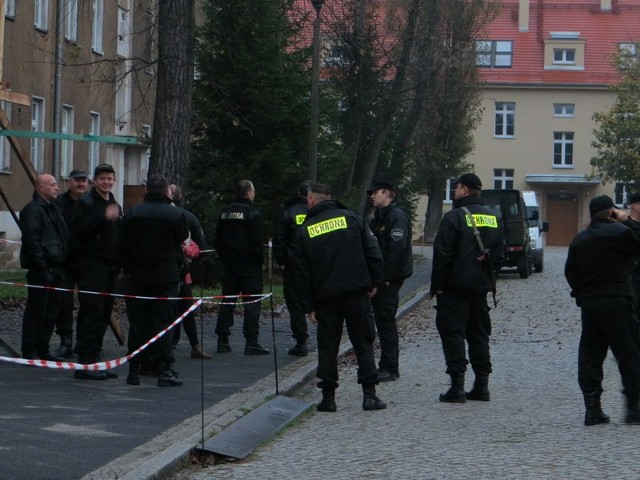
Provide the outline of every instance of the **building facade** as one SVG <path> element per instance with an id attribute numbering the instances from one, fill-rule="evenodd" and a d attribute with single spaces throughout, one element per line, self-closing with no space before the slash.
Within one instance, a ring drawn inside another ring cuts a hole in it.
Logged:
<path id="1" fill-rule="evenodd" d="M 157 14 L 155 0 L 4 0 L 4 36 L 0 53 L 2 61 L 0 94 L 10 90 L 30 100 L 22 104 L 3 101 L 0 105 L 10 123 L 8 130 L 85 135 L 102 137 L 99 142 L 46 138 L 17 138 L 23 151 L 27 153 L 34 172 L 52 173 L 59 179 L 61 192 L 65 191 L 64 180 L 73 169 L 84 169 L 90 174 L 99 163 L 111 163 L 117 171 L 114 194 L 120 203 L 126 203 L 127 189 L 139 187 L 146 177 L 148 166 L 148 149 L 155 97 L 155 71 L 157 54 L 153 40 Z M 0 186 L 14 210 L 19 211 L 31 198 L 33 188 L 28 176 L 5 137 L 0 137 Z M 7 206 L 0 206 L 0 239 L 19 241 L 20 232 Z M 0 245 L 0 265 L 15 266 L 20 245 L 2 241 Z"/>
<path id="2" fill-rule="evenodd" d="M 483 37 L 477 40 L 478 64 L 484 84 L 482 96 L 483 118 L 475 133 L 475 149 L 469 159 L 486 188 L 511 188 L 536 191 L 541 204 L 544 219 L 549 221 L 550 229 L 546 240 L 548 245 L 568 245 L 577 232 L 589 223 L 588 203 L 594 196 L 605 194 L 612 196 L 621 207 L 627 198 L 622 185 L 602 184 L 600 177 L 592 176 L 591 158 L 597 153 L 591 145 L 596 125 L 592 118 L 594 113 L 607 110 L 616 99 L 609 87 L 619 80 L 612 60 L 619 51 L 637 56 L 640 39 L 640 0 L 505 0 L 499 17 L 487 27 Z"/>

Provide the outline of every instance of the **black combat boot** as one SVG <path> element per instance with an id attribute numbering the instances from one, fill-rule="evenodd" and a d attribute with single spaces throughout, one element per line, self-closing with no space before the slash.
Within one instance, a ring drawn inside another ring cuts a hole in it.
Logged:
<path id="1" fill-rule="evenodd" d="M 54 355 L 61 357 L 66 359 L 73 358 L 74 354 L 73 355 L 72 340 L 73 336 L 60 335 L 61 342 L 59 347 L 55 350 Z"/>
<path id="2" fill-rule="evenodd" d="M 101 370 L 105 375 L 108 379 L 115 379 L 119 377 L 117 373 L 110 369 L 104 369 L 106 370 Z M 98 362 L 104 362 L 106 361 L 104 357 L 104 355 L 102 349 L 100 349 L 96 357 Z"/>
<path id="3" fill-rule="evenodd" d="M 175 373 L 171 368 L 171 364 L 168 362 L 161 362 L 161 370 L 159 374 L 158 379 L 157 385 L 160 387 L 167 387 L 182 386 L 183 382 L 179 380 Z"/>
<path id="4" fill-rule="evenodd" d="M 328 388 L 326 387 L 322 389 L 322 393 L 323 397 L 321 402 L 316 405 L 317 410 L 323 412 L 337 412 L 337 406 L 335 400 L 335 388 Z"/>
<path id="5" fill-rule="evenodd" d="M 129 361 L 129 372 L 126 380 L 126 384 L 135 386 L 140 385 L 140 378 L 139 378 L 141 370 L 141 365 L 139 362 L 135 362 Z"/>
<path id="6" fill-rule="evenodd" d="M 379 410 L 386 409 L 387 405 L 377 397 L 375 384 L 362 384 L 363 394 L 363 402 L 362 406 L 364 410 Z"/>
<path id="7" fill-rule="evenodd" d="M 488 375 L 476 375 L 473 387 L 471 391 L 465 393 L 465 395 L 467 400 L 486 401 L 490 401 L 490 393 L 488 387 Z"/>
<path id="8" fill-rule="evenodd" d="M 610 417 L 608 416 L 602 411 L 600 402 L 601 392 L 597 391 L 591 392 L 584 392 L 584 401 L 586 409 L 584 422 L 585 426 L 589 426 L 606 423 L 610 423 Z"/>
<path id="9" fill-rule="evenodd" d="M 229 337 L 227 336 L 218 336 L 217 345 L 217 353 L 228 353 L 232 351 L 231 347 L 229 343 Z"/>
<path id="10" fill-rule="evenodd" d="M 308 355 L 308 351 L 307 340 L 303 339 L 298 339 L 296 345 L 290 349 L 288 350 L 288 354 L 294 356 L 306 356 Z"/>
<path id="11" fill-rule="evenodd" d="M 245 355 L 269 355 L 270 351 L 262 346 L 258 338 L 256 337 L 247 338 L 245 349 Z"/>
<path id="12" fill-rule="evenodd" d="M 106 374 L 103 372 L 95 370 L 75 370 L 74 375 L 74 379 L 89 380 L 106 380 L 107 378 Z M 78 363 L 85 365 L 94 363 L 93 356 L 84 354 L 79 354 L 78 359 Z"/>
<path id="13" fill-rule="evenodd" d="M 627 413 L 625 423 L 637 424 L 640 423 L 640 397 L 638 393 L 632 394 L 626 394 L 627 406 Z"/>
<path id="14" fill-rule="evenodd" d="M 461 372 L 452 374 L 451 375 L 451 385 L 448 391 L 444 394 L 440 394 L 439 398 L 440 402 L 453 403 L 466 403 L 466 397 L 464 389 L 465 372 Z"/>

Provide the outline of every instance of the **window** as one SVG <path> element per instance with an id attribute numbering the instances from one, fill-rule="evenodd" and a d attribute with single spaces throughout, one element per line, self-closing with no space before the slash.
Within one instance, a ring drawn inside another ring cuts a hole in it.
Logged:
<path id="1" fill-rule="evenodd" d="M 32 97 L 32 113 L 31 132 L 44 132 L 45 99 L 38 97 Z M 44 153 L 44 139 L 35 137 L 31 139 L 31 160 L 36 171 L 39 172 L 43 170 L 44 166 L 44 161 L 43 157 Z"/>
<path id="2" fill-rule="evenodd" d="M 103 0 L 93 0 L 92 8 L 93 18 L 92 45 L 92 50 L 96 53 L 103 54 L 103 19 L 104 7 Z"/>
<path id="3" fill-rule="evenodd" d="M 448 179 L 445 189 L 444 203 L 452 203 L 454 199 L 454 195 L 457 178 Z"/>
<path id="4" fill-rule="evenodd" d="M 89 167 L 90 171 L 94 170 L 96 166 L 100 164 L 100 146 L 99 142 L 95 142 L 91 141 L 93 142 L 89 142 Z M 90 119 L 89 134 L 95 136 L 100 136 L 100 113 L 94 112 L 90 112 Z"/>
<path id="5" fill-rule="evenodd" d="M 120 61 L 116 69 L 116 79 L 115 112 L 115 116 L 116 124 L 121 132 L 119 133 L 125 134 L 129 131 L 122 131 L 129 122 L 131 107 L 131 82 L 128 73 L 130 61 L 126 60 L 124 61 Z"/>
<path id="6" fill-rule="evenodd" d="M 553 50 L 553 64 L 561 64 L 576 65 L 576 50 L 567 48 L 558 48 Z"/>
<path id="7" fill-rule="evenodd" d="M 141 179 L 145 179 L 147 178 L 150 161 L 151 151 L 150 145 L 151 143 L 151 137 L 152 133 L 151 126 L 144 124 L 142 127 L 142 131 L 145 142 L 148 142 L 149 147 L 145 152 L 142 157 L 140 176 Z"/>
<path id="8" fill-rule="evenodd" d="M 553 103 L 553 117 L 575 117 L 575 104 L 571 103 Z"/>
<path id="9" fill-rule="evenodd" d="M 629 66 L 635 64 L 637 64 L 640 59 L 640 44 L 636 43 L 618 43 L 618 49 L 621 62 L 623 66 Z"/>
<path id="10" fill-rule="evenodd" d="M 118 11 L 118 32 L 117 53 L 120 57 L 127 58 L 131 58 L 131 36 L 129 22 L 129 11 L 119 6 Z"/>
<path id="11" fill-rule="evenodd" d="M 65 39 L 72 41 L 77 41 L 78 11 L 78 0 L 64 0 L 64 13 L 65 35 Z"/>
<path id="12" fill-rule="evenodd" d="M 45 31 L 48 30 L 48 0 L 34 0 L 34 25 L 36 29 Z"/>
<path id="13" fill-rule="evenodd" d="M 481 67 L 498 68 L 509 68 L 512 66 L 513 52 L 513 41 L 491 40 L 482 40 L 476 42 L 476 65 Z"/>
<path id="14" fill-rule="evenodd" d="M 507 189 L 513 189 L 513 185 L 514 169 L 494 169 L 494 189 L 506 190 Z"/>
<path id="15" fill-rule="evenodd" d="M 553 167 L 573 167 L 573 156 L 574 136 L 574 132 L 553 132 L 554 139 L 553 154 Z"/>
<path id="16" fill-rule="evenodd" d="M 503 138 L 514 137 L 515 106 L 515 102 L 495 102 L 495 125 L 494 136 Z"/>
<path id="17" fill-rule="evenodd" d="M 10 172 L 10 145 L 8 140 L 6 136 L 2 136 L 0 139 L 0 172 L 6 173 Z M 11 120 L 11 103 L 2 101 L 0 104 L 0 109 L 4 110 L 6 114 L 8 119 Z"/>
<path id="18" fill-rule="evenodd" d="M 73 141 L 69 140 L 63 140 L 61 143 L 61 174 L 65 179 L 73 169 Z M 61 133 L 66 134 L 70 134 L 74 133 L 74 108 L 68 105 L 64 105 L 62 110 L 61 127 Z"/>
<path id="19" fill-rule="evenodd" d="M 9 18 L 15 18 L 15 0 L 5 0 L 5 16 Z"/>

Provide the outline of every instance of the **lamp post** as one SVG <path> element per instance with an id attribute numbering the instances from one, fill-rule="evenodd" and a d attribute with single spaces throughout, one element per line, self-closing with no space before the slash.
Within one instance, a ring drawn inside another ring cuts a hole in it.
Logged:
<path id="1" fill-rule="evenodd" d="M 320 12 L 325 0 L 311 0 L 312 4 L 316 11 L 316 16 L 313 26 L 313 46 L 312 69 L 311 103 L 310 110 L 310 149 L 308 169 L 308 178 L 315 182 L 317 178 L 318 138 L 319 97 L 319 79 L 320 47 Z"/>

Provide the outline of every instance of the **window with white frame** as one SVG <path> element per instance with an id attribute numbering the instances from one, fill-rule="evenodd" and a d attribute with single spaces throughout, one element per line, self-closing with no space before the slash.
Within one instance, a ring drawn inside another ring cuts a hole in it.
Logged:
<path id="1" fill-rule="evenodd" d="M 77 41 L 78 13 L 78 0 L 64 0 L 64 14 L 65 36 L 66 39 L 72 41 Z"/>
<path id="2" fill-rule="evenodd" d="M 494 169 L 494 189 L 506 190 L 507 189 L 513 189 L 514 169 Z"/>
<path id="3" fill-rule="evenodd" d="M 142 158 L 141 170 L 140 174 L 143 181 L 145 181 L 147 177 L 150 161 L 151 152 L 151 148 L 149 147 L 145 152 Z M 144 139 L 149 142 L 150 146 L 151 139 L 152 129 L 151 131 L 151 126 L 144 124 L 142 127 L 142 131 Z"/>
<path id="4" fill-rule="evenodd" d="M 131 67 L 130 60 L 121 60 L 116 67 L 115 118 L 116 124 L 121 132 L 126 135 L 127 131 L 123 131 L 129 122 L 131 113 L 131 80 L 128 73 Z"/>
<path id="5" fill-rule="evenodd" d="M 10 172 L 10 145 L 8 140 L 6 136 L 0 136 L 0 172 L 5 173 Z M 11 103 L 2 101 L 0 103 L 0 109 L 4 110 L 5 113 L 8 119 L 11 120 Z"/>
<path id="6" fill-rule="evenodd" d="M 508 68 L 512 67 L 513 55 L 513 42 L 504 40 L 480 40 L 476 42 L 476 65 L 480 67 L 499 68 Z"/>
<path id="7" fill-rule="evenodd" d="M 640 61 L 640 43 L 618 43 L 618 49 L 619 55 L 623 66 L 630 66 L 636 64 Z"/>
<path id="8" fill-rule="evenodd" d="M 45 107 L 45 102 L 44 98 L 36 97 L 32 97 L 32 111 L 31 132 L 44 132 Z M 33 137 L 31 140 L 31 160 L 36 171 L 39 172 L 43 170 L 44 166 L 44 139 Z"/>
<path id="9" fill-rule="evenodd" d="M 553 103 L 553 117 L 564 117 L 566 118 L 575 117 L 575 104 L 571 103 Z"/>
<path id="10" fill-rule="evenodd" d="M 631 181 L 626 183 L 622 182 L 616 182 L 614 190 L 614 203 L 620 208 L 628 208 L 628 203 L 630 196 L 639 190 L 635 186 L 635 181 Z"/>
<path id="11" fill-rule="evenodd" d="M 515 114 L 515 102 L 495 102 L 495 120 L 494 137 L 509 138 L 514 136 Z"/>
<path id="12" fill-rule="evenodd" d="M 118 56 L 125 58 L 131 58 L 131 29 L 129 24 L 130 20 L 130 12 L 121 6 L 118 9 L 118 33 L 117 52 Z"/>
<path id="13" fill-rule="evenodd" d="M 92 7 L 93 26 L 92 35 L 92 49 L 94 52 L 102 54 L 103 52 L 103 27 L 104 5 L 104 0 L 93 0 Z"/>
<path id="14" fill-rule="evenodd" d="M 576 65 L 576 50 L 572 48 L 557 48 L 553 50 L 553 64 L 570 65 Z"/>
<path id="15" fill-rule="evenodd" d="M 73 169 L 73 141 L 69 140 L 62 140 L 61 145 L 61 174 L 65 179 Z M 61 133 L 66 134 L 74 134 L 74 107 L 69 105 L 63 105 L 61 121 Z"/>
<path id="16" fill-rule="evenodd" d="M 45 31 L 48 30 L 48 0 L 34 0 L 34 25 L 36 29 Z"/>
<path id="17" fill-rule="evenodd" d="M 446 185 L 445 187 L 444 204 L 448 204 L 452 203 L 454 199 L 454 195 L 457 179 L 458 178 L 453 178 L 448 180 Z"/>
<path id="18" fill-rule="evenodd" d="M 15 0 L 5 0 L 5 16 L 9 18 L 15 18 Z"/>
<path id="19" fill-rule="evenodd" d="M 554 140 L 553 147 L 553 167 L 573 167 L 574 132 L 554 132 L 553 135 Z"/>
<path id="20" fill-rule="evenodd" d="M 100 164 L 100 143 L 93 141 L 89 143 L 89 166 L 90 172 L 94 170 L 96 166 Z M 89 134 L 95 136 L 100 136 L 100 113 L 96 112 L 90 112 L 90 117 Z"/>

